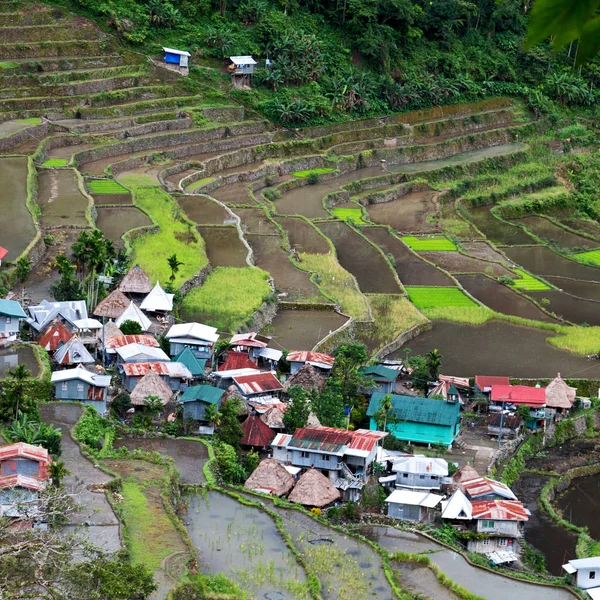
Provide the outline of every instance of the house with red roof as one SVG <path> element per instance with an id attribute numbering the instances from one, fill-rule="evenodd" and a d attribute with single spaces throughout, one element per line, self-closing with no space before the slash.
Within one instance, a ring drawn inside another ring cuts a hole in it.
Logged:
<path id="1" fill-rule="evenodd" d="M 266 396 L 278 396 L 283 389 L 283 385 L 272 372 L 258 372 L 253 374 L 237 375 L 232 378 L 235 385 L 244 399 L 253 399 Z"/>
<path id="2" fill-rule="evenodd" d="M 3 247 L 0 246 L 0 267 L 2 263 L 2 259 L 4 259 L 8 253 L 9 251 Z"/>
<path id="3" fill-rule="evenodd" d="M 250 415 L 242 424 L 242 429 L 244 433 L 240 443 L 245 446 L 250 446 L 258 448 L 267 448 L 270 444 L 275 436 L 275 432 L 265 423 L 261 419 L 258 415 Z"/>
<path id="4" fill-rule="evenodd" d="M 546 388 L 525 386 L 521 385 L 492 385 L 490 395 L 490 401 L 491 407 L 495 407 L 495 410 L 500 411 L 504 409 L 515 410 L 520 406 L 527 406 L 530 410 L 530 417 L 526 421 L 526 426 L 530 429 L 534 430 L 543 424 L 545 416 L 545 408 L 547 400 L 546 395 Z"/>
<path id="5" fill-rule="evenodd" d="M 510 381 L 508 377 L 498 376 L 475 376 L 475 391 L 485 394 L 489 394 L 493 385 L 510 385 Z"/>
<path id="6" fill-rule="evenodd" d="M 48 352 L 54 352 L 69 341 L 74 336 L 61 322 L 57 320 L 47 327 L 41 338 L 38 340 L 38 344 Z"/>
<path id="7" fill-rule="evenodd" d="M 231 339 L 229 343 L 233 347 L 234 351 L 241 352 L 245 352 L 252 360 L 257 360 L 262 349 L 266 348 L 270 340 L 270 337 L 261 335 L 255 332 L 245 333 L 235 334 Z"/>
<path id="8" fill-rule="evenodd" d="M 293 351 L 287 355 L 286 359 L 291 365 L 291 376 L 306 364 L 309 364 L 318 369 L 319 371 L 329 373 L 333 367 L 334 357 L 330 355 L 322 353 L 309 351 Z"/>
<path id="9" fill-rule="evenodd" d="M 226 371 L 242 369 L 258 369 L 257 364 L 250 359 L 247 352 L 230 350 L 227 354 L 226 360 L 218 367 L 218 371 Z"/>

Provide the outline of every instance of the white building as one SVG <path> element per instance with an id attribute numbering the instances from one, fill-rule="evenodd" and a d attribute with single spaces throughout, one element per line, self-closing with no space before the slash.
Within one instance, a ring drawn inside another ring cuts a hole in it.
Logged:
<path id="1" fill-rule="evenodd" d="M 600 557 L 590 557 L 590 558 L 571 560 L 566 563 L 562 567 L 572 578 L 574 585 L 582 589 L 586 590 L 589 595 L 595 600 L 600 599 Z"/>
<path id="2" fill-rule="evenodd" d="M 444 478 L 448 476 L 448 465 L 447 461 L 441 458 L 433 458 L 422 455 L 408 455 L 399 457 L 393 459 L 391 469 L 396 475 L 396 487 L 413 488 L 436 489 L 440 488 Z"/>
<path id="3" fill-rule="evenodd" d="M 442 500 L 443 496 L 430 493 L 429 491 L 412 491 L 403 489 L 401 490 L 396 490 L 385 500 L 388 505 L 388 516 L 414 522 L 430 522 L 432 515 L 431 509 L 436 507 Z"/>

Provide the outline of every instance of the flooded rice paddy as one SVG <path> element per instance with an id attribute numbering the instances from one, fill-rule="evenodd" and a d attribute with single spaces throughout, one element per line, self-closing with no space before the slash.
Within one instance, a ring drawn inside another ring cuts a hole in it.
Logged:
<path id="1" fill-rule="evenodd" d="M 598 504 L 597 500 L 599 496 L 600 484 L 600 475 L 596 474 L 585 477 L 574 479 L 569 487 L 565 492 L 557 497 L 555 503 L 560 508 L 565 519 L 581 527 L 587 527 L 589 531 L 590 536 L 596 540 L 600 539 L 600 522 L 598 518 Z"/>
<path id="2" fill-rule="evenodd" d="M 391 354 L 392 358 L 403 359 L 405 347 L 410 348 L 414 354 L 425 354 L 434 348 L 438 349 L 443 358 L 444 369 L 458 376 L 470 377 L 475 373 L 489 372 L 492 364 L 493 375 L 501 374 L 515 378 L 544 378 L 555 377 L 559 371 L 563 377 L 586 378 L 600 378 L 600 361 L 589 361 L 586 357 L 559 350 L 546 342 L 546 338 L 554 335 L 552 332 L 530 328 L 499 320 L 493 319 L 481 325 L 473 325 L 442 321 L 433 321 L 433 329 L 406 343 L 404 347 Z"/>
<path id="3" fill-rule="evenodd" d="M 9 157 L 0 159 L 0 180 L 3 184 L 0 188 L 0 205 L 2 209 L 2 217 L 0 221 L 0 235 L 1 245 L 9 251 L 4 260 L 15 261 L 35 237 L 36 231 L 32 217 L 26 205 L 27 197 L 27 157 Z"/>
<path id="4" fill-rule="evenodd" d="M 436 213 L 436 206 L 433 200 L 435 193 L 432 189 L 416 192 L 411 192 L 389 202 L 370 204 L 366 207 L 370 220 L 376 223 L 390 226 L 394 229 L 401 232 L 426 232 L 438 230 L 436 226 L 427 222 L 427 217 Z"/>
<path id="5" fill-rule="evenodd" d="M 326 254 L 330 252 L 330 247 L 326 239 L 319 232 L 315 227 L 303 219 L 298 217 L 281 217 L 276 220 L 283 228 L 286 231 L 291 248 L 299 253 L 320 254 Z"/>
<path id="6" fill-rule="evenodd" d="M 560 289 L 567 293 L 577 297 L 600 301 L 600 283 L 596 283 L 560 277 L 545 276 L 546 280 Z"/>
<path id="7" fill-rule="evenodd" d="M 284 309 L 279 311 L 269 326 L 264 329 L 261 333 L 272 336 L 269 346 L 277 349 L 312 350 L 320 340 L 346 323 L 347 319 L 333 310 L 324 310 Z"/>
<path id="8" fill-rule="evenodd" d="M 180 195 L 174 197 L 189 219 L 199 224 L 209 224 L 222 225 L 232 220 L 232 216 L 227 210 L 207 196 L 203 195 Z"/>
<path id="9" fill-rule="evenodd" d="M 490 260 L 507 264 L 507 259 L 500 252 L 496 250 L 488 243 L 484 241 L 473 241 L 469 242 L 462 242 L 461 245 L 464 252 L 469 255 L 479 259 Z"/>
<path id="10" fill-rule="evenodd" d="M 232 211 L 240 218 L 242 230 L 246 233 L 264 235 L 271 235 L 279 237 L 280 233 L 275 224 L 270 220 L 262 209 L 258 208 L 236 208 Z"/>
<path id="11" fill-rule="evenodd" d="M 492 206 L 482 206 L 469 209 L 469 215 L 471 220 L 474 224 L 484 235 L 487 238 L 496 244 L 503 246 L 535 245 L 538 242 L 532 237 L 522 228 L 516 225 L 512 225 L 496 218 L 490 213 Z"/>
<path id="12" fill-rule="evenodd" d="M 133 203 L 131 195 L 127 192 L 128 193 L 110 194 L 92 194 L 93 199 L 96 206 L 108 205 L 130 205 Z"/>
<path id="13" fill-rule="evenodd" d="M 27 346 L 17 347 L 0 348 L 0 378 L 6 377 L 8 371 L 22 365 L 30 371 L 35 378 L 39 373 L 39 367 L 33 349 Z"/>
<path id="14" fill-rule="evenodd" d="M 48 228 L 66 226 L 88 227 L 89 225 L 85 217 L 86 210 L 88 206 L 88 200 L 80 190 L 78 178 L 74 169 L 63 169 L 59 170 L 44 170 L 38 174 L 38 203 L 41 209 L 41 225 Z"/>
<path id="15" fill-rule="evenodd" d="M 562 248 L 582 248 L 589 249 L 600 247 L 600 242 L 583 237 L 570 232 L 556 225 L 546 218 L 538 216 L 531 216 L 514 220 L 514 222 L 523 225 L 535 235 L 546 242 L 551 242 Z"/>
<path id="16" fill-rule="evenodd" d="M 128 231 L 140 227 L 153 225 L 150 218 L 135 206 L 129 207 L 96 207 L 97 214 L 96 223 L 97 228 L 103 232 L 106 238 L 118 245 L 123 246 L 122 235 Z"/>
<path id="17" fill-rule="evenodd" d="M 401 291 L 390 267 L 384 257 L 374 246 L 343 222 L 327 222 L 318 224 L 319 229 L 333 242 L 339 262 L 344 268 L 355 276 L 358 282 L 360 290 L 364 293 L 400 293 Z"/>
<path id="18" fill-rule="evenodd" d="M 198 226 L 197 230 L 203 238 L 205 242 L 207 255 L 210 263 L 213 267 L 244 267 L 248 266 L 246 261 L 248 256 L 249 250 L 239 237 L 238 228 L 234 226 Z"/>
<path id="19" fill-rule="evenodd" d="M 209 192 L 210 196 L 228 205 L 243 204 L 252 204 L 253 202 L 248 194 L 248 189 L 249 182 L 240 182 L 232 184 L 226 185 Z"/>
<path id="20" fill-rule="evenodd" d="M 462 254 L 459 252 L 422 252 L 421 255 L 431 262 L 453 274 L 460 273 L 486 273 L 498 277 L 503 275 L 507 276 L 511 276 L 512 272 L 499 263 L 482 260 Z"/>
<path id="21" fill-rule="evenodd" d="M 600 302 L 596 301 L 577 298 L 566 293 L 556 290 L 544 290 L 546 291 L 528 292 L 526 293 L 538 302 L 544 302 L 547 310 L 555 313 L 560 317 L 577 325 L 586 323 L 593 326 L 600 325 Z"/>

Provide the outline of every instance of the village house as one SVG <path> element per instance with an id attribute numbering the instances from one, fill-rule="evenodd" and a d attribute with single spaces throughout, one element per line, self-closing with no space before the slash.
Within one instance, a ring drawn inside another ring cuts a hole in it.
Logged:
<path id="1" fill-rule="evenodd" d="M 124 294 L 129 294 L 139 299 L 152 291 L 153 287 L 152 281 L 142 268 L 136 265 L 129 269 L 117 288 L 118 291 Z"/>
<path id="2" fill-rule="evenodd" d="M 73 335 L 67 342 L 59 347 L 54 353 L 53 358 L 56 363 L 60 365 L 87 364 L 91 364 L 95 362 L 94 358 L 87 349 L 81 340 L 78 335 Z"/>
<path id="3" fill-rule="evenodd" d="M 434 514 L 432 510 L 439 505 L 444 496 L 434 494 L 427 491 L 412 491 L 403 489 L 393 491 L 385 500 L 388 506 L 387 511 L 388 516 L 409 521 L 423 523 L 432 522 Z"/>
<path id="4" fill-rule="evenodd" d="M 221 404 L 221 398 L 226 391 L 209 385 L 195 385 L 187 388 L 179 398 L 179 402 L 183 404 L 183 418 L 200 421 L 206 421 L 205 414 L 207 407 L 213 406 L 219 409 Z"/>
<path id="5" fill-rule="evenodd" d="M 75 323 L 80 320 L 88 317 L 86 302 L 84 300 L 57 302 L 50 302 L 44 299 L 39 305 L 26 307 L 29 315 L 26 319 L 26 323 L 32 327 L 36 332 L 40 332 L 46 328 L 50 323 L 56 319 L 60 320 L 64 324 L 71 330 L 77 329 Z"/>
<path id="6" fill-rule="evenodd" d="M 398 370 L 389 368 L 382 365 L 376 365 L 372 366 L 364 366 L 359 368 L 359 374 L 372 380 L 374 386 L 370 389 L 366 389 L 365 393 L 369 395 L 373 393 L 392 394 L 395 389 L 397 379 L 400 374 Z"/>
<path id="7" fill-rule="evenodd" d="M 158 281 L 157 281 L 154 287 L 143 300 L 140 305 L 141 309 L 148 312 L 161 313 L 169 312 L 173 310 L 173 304 L 174 294 L 167 293 L 160 285 Z"/>
<path id="8" fill-rule="evenodd" d="M 491 391 L 493 385 L 510 386 L 510 381 L 508 377 L 498 376 L 475 376 L 475 392 L 481 394 L 485 395 L 489 398 Z"/>
<path id="9" fill-rule="evenodd" d="M 21 442 L 0 446 L 0 477 L 19 475 L 35 478 L 41 480 L 46 480 L 48 477 L 48 467 L 51 462 L 48 452 L 45 448 Z"/>
<path id="10" fill-rule="evenodd" d="M 38 340 L 38 344 L 48 352 L 52 353 L 68 342 L 72 338 L 73 334 L 59 321 L 55 321 L 47 327 L 41 338 Z"/>
<path id="11" fill-rule="evenodd" d="M 233 385 L 233 378 L 251 375 L 257 375 L 261 373 L 261 371 L 255 368 L 244 368 L 240 369 L 218 371 L 214 371 L 210 373 L 209 377 L 216 382 L 216 384 L 219 388 L 226 389 Z"/>
<path id="12" fill-rule="evenodd" d="M 263 459 L 244 484 L 244 488 L 257 492 L 271 495 L 279 497 L 287 495 L 292 489 L 295 483 L 294 477 L 289 473 L 283 465 L 274 459 Z"/>
<path id="13" fill-rule="evenodd" d="M 287 355 L 286 359 L 290 364 L 291 369 L 289 374 L 293 375 L 306 364 L 312 365 L 315 368 L 328 376 L 333 366 L 334 361 L 334 357 L 327 354 L 309 351 L 293 351 Z"/>
<path id="14" fill-rule="evenodd" d="M 488 435 L 508 439 L 517 437 L 521 426 L 522 421 L 517 415 L 489 414 L 486 420 Z"/>
<path id="15" fill-rule="evenodd" d="M 115 324 L 119 327 L 126 321 L 130 321 L 137 322 L 140 326 L 142 331 L 148 331 L 151 326 L 151 321 L 132 300 L 121 315 L 115 320 Z"/>
<path id="16" fill-rule="evenodd" d="M 238 389 L 241 396 L 246 400 L 263 398 L 268 397 L 278 396 L 283 389 L 283 385 L 272 372 L 259 373 L 244 375 L 237 375 L 232 378 L 235 385 Z"/>
<path id="17" fill-rule="evenodd" d="M 115 349 L 117 357 L 117 364 L 128 363 L 151 362 L 167 362 L 171 360 L 169 356 L 159 347 L 149 346 L 137 343 L 132 343 Z"/>
<path id="18" fill-rule="evenodd" d="M 242 424 L 243 436 L 241 440 L 242 445 L 263 449 L 267 448 L 271 443 L 275 436 L 275 432 L 266 424 L 262 421 L 258 415 L 249 415 Z"/>
<path id="19" fill-rule="evenodd" d="M 133 407 L 144 407 L 148 397 L 154 397 L 159 398 L 163 406 L 163 408 L 167 406 L 173 397 L 174 393 L 169 386 L 154 370 L 150 369 L 138 382 L 130 394 L 130 400 Z"/>
<path id="20" fill-rule="evenodd" d="M 334 487 L 328 478 L 323 475 L 320 471 L 314 468 L 310 468 L 301 475 L 291 492 L 288 498 L 290 501 L 298 503 L 304 506 L 311 507 L 322 508 L 340 499 L 340 491 Z"/>
<path id="21" fill-rule="evenodd" d="M 106 353 L 109 358 L 116 358 L 117 349 L 126 346 L 134 344 L 138 344 L 146 347 L 159 348 L 160 346 L 159 342 L 151 335 L 146 334 L 134 335 L 124 335 L 113 335 L 107 336 L 104 342 L 104 346 Z"/>
<path id="22" fill-rule="evenodd" d="M 0 247 L 0 266 L 2 265 L 2 261 L 7 255 L 9 251 L 5 248 L 1 246 Z"/>
<path id="23" fill-rule="evenodd" d="M 170 352 L 171 356 L 175 356 L 188 347 L 198 359 L 212 360 L 214 347 L 219 338 L 216 328 L 198 323 L 184 323 L 182 324 L 174 324 L 169 330 L 166 335 L 170 345 Z"/>
<path id="24" fill-rule="evenodd" d="M 205 379 L 205 373 L 206 359 L 198 359 L 194 354 L 191 349 L 186 347 L 178 354 L 172 358 L 173 362 L 178 362 L 186 366 L 192 375 L 193 379 Z"/>
<path id="25" fill-rule="evenodd" d="M 283 351 L 271 348 L 262 348 L 258 353 L 258 363 L 260 367 L 267 368 L 270 370 L 276 370 L 279 361 L 283 355 Z"/>
<path id="26" fill-rule="evenodd" d="M 257 361 L 261 351 L 267 347 L 270 338 L 266 336 L 262 336 L 254 332 L 237 334 L 236 334 L 231 338 L 230 343 L 234 351 L 246 353 L 252 360 Z"/>
<path id="27" fill-rule="evenodd" d="M 459 488 L 472 500 L 494 500 L 498 499 L 517 500 L 517 498 L 510 488 L 503 483 L 486 477 L 478 477 L 463 480 L 458 483 Z M 455 480 L 456 472 L 453 477 L 453 481 L 457 481 Z"/>
<path id="28" fill-rule="evenodd" d="M 441 398 L 445 400 L 451 400 L 460 402 L 461 404 L 465 404 L 468 395 L 470 391 L 469 379 L 443 375 L 439 375 L 439 380 L 435 386 L 429 390 L 428 397 Z"/>
<path id="29" fill-rule="evenodd" d="M 566 564 L 562 565 L 562 569 L 571 576 L 572 583 L 579 588 L 584 589 L 593 600 L 600 598 L 600 557 L 596 556 L 582 559 L 569 560 Z"/>
<path id="30" fill-rule="evenodd" d="M 93 312 L 94 315 L 98 317 L 113 319 L 118 319 L 125 311 L 131 302 L 124 293 L 117 289 L 115 289 L 105 298 L 97 304 Z"/>
<path id="31" fill-rule="evenodd" d="M 21 306 L 17 301 L 11 300 L 0 299 L 0 344 L 10 342 L 15 340 L 19 332 L 21 320 L 27 317 Z"/>
<path id="32" fill-rule="evenodd" d="M 164 53 L 164 62 L 169 65 L 173 65 L 177 66 L 181 69 L 189 69 L 189 59 L 191 56 L 190 52 L 164 47 L 162 49 Z"/>
<path id="33" fill-rule="evenodd" d="M 543 424 L 545 418 L 546 392 L 545 388 L 540 387 L 502 385 L 492 385 L 490 396 L 490 410 L 494 410 L 501 411 L 506 409 L 511 410 L 515 410 L 520 406 L 527 406 L 530 410 L 530 415 L 526 422 L 527 427 L 534 430 Z"/>
<path id="34" fill-rule="evenodd" d="M 460 431 L 460 403 L 455 399 L 441 400 L 408 396 L 392 395 L 390 401 L 392 406 L 386 427 L 397 439 L 414 443 L 452 445 Z M 376 419 L 380 411 L 384 395 L 376 392 L 372 396 L 366 415 L 370 417 L 370 429 L 375 430 L 379 429 Z"/>
<path id="35" fill-rule="evenodd" d="M 233 371 L 243 369 L 258 369 L 257 364 L 251 360 L 249 356 L 246 352 L 229 350 L 225 360 L 217 369 L 219 371 Z"/>
<path id="36" fill-rule="evenodd" d="M 396 476 L 395 483 L 396 487 L 409 488 L 432 489 L 439 489 L 448 475 L 448 465 L 447 461 L 441 458 L 428 457 L 421 455 L 407 455 L 395 458 L 391 464 L 391 470 Z"/>
<path id="37" fill-rule="evenodd" d="M 55 397 L 60 400 L 67 401 L 79 401 L 94 408 L 101 414 L 107 412 L 107 401 L 109 397 L 109 389 L 112 378 L 108 375 L 103 375 L 95 374 L 89 371 L 82 366 L 71 369 L 52 372 L 51 382 L 55 384 Z"/>
<path id="38" fill-rule="evenodd" d="M 185 390 L 188 386 L 188 382 L 192 379 L 192 375 L 188 369 L 183 364 L 176 362 L 161 362 L 151 361 L 153 362 L 131 363 L 123 363 L 119 365 L 119 369 L 122 375 L 122 383 L 126 390 L 131 392 L 142 377 L 152 370 L 159 375 L 172 391 L 180 391 Z"/>
<path id="39" fill-rule="evenodd" d="M 577 393 L 577 389 L 568 385 L 562 378 L 559 372 L 556 377 L 551 381 L 545 389 L 546 405 L 546 414 L 556 417 L 566 415 L 572 409 Z"/>

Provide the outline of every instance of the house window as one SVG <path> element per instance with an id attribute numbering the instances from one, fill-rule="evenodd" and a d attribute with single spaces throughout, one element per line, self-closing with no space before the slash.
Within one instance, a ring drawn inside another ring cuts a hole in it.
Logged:
<path id="1" fill-rule="evenodd" d="M 11 324 L 12 320 L 12 318 L 8 316 L 6 317 L 5 318 L 5 323 L 7 324 Z"/>
<path id="2" fill-rule="evenodd" d="M 595 571 L 590 571 L 589 574 L 589 579 L 595 579 Z"/>
<path id="3" fill-rule="evenodd" d="M 431 478 L 431 480 L 438 480 L 438 476 L 433 475 L 429 478 Z"/>
<path id="4" fill-rule="evenodd" d="M 405 478 L 408 478 L 409 474 L 407 473 L 403 473 L 403 475 L 401 475 Z"/>
<path id="5" fill-rule="evenodd" d="M 77 386 L 77 392 L 82 392 L 84 391 L 84 387 L 83 383 L 78 383 Z"/>
<path id="6" fill-rule="evenodd" d="M 507 544 L 507 539 L 505 538 L 499 538 L 498 543 L 499 546 L 506 546 Z"/>
<path id="7" fill-rule="evenodd" d="M 302 451 L 304 452 L 301 452 L 301 458 L 309 458 L 309 454 L 310 453 Z"/>
<path id="8" fill-rule="evenodd" d="M 424 478 L 425 480 L 425 475 L 419 475 L 419 479 L 423 480 Z"/>
<path id="9" fill-rule="evenodd" d="M 484 539 L 483 541 L 483 545 L 488 545 L 490 544 L 490 540 L 488 539 Z"/>
<path id="10" fill-rule="evenodd" d="M 62 381 L 61 389 L 63 392 L 67 392 L 68 390 L 68 382 L 64 381 L 63 383 Z"/>
<path id="11" fill-rule="evenodd" d="M 494 521 L 492 520 L 483 520 L 482 523 L 482 529 L 493 529 L 494 527 Z"/>

